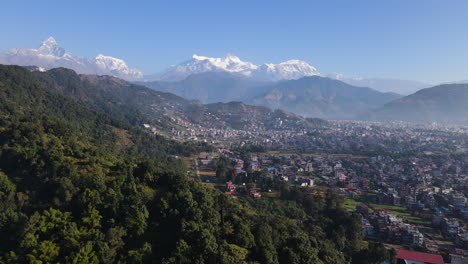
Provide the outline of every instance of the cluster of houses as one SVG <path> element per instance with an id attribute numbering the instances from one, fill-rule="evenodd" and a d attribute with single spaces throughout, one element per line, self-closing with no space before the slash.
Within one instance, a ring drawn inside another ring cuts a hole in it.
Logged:
<path id="1" fill-rule="evenodd" d="M 294 154 L 255 154 L 242 158 L 226 148 L 220 147 L 220 154 L 231 158 L 235 175 L 255 174 L 269 179 L 285 181 L 300 187 L 311 187 L 317 185 L 324 185 L 336 190 L 340 194 L 353 197 L 373 197 L 371 202 L 383 205 L 404 207 L 413 214 L 431 223 L 433 229 L 452 242 L 448 249 L 454 256 L 463 256 L 466 252 L 468 209 L 466 193 L 468 186 L 468 160 L 462 156 L 448 155 L 433 155 L 433 153 L 462 153 L 468 151 L 468 129 L 436 125 L 409 126 L 401 123 L 393 123 L 383 124 L 364 122 L 333 121 L 309 130 L 231 130 L 194 128 L 185 136 L 213 139 L 223 145 L 237 144 L 241 147 L 248 144 L 264 146 L 277 150 L 295 150 L 299 147 L 309 152 L 354 153 L 359 155 L 322 154 L 318 155 Z M 363 207 L 357 209 L 363 216 L 363 234 L 368 238 L 425 249 L 427 252 L 438 253 L 441 245 L 431 240 L 431 234 L 420 226 L 407 223 L 389 211 L 381 210 L 370 212 Z M 236 181 L 226 183 L 225 192 L 234 193 L 238 191 L 234 183 L 242 184 L 239 176 Z M 241 188 L 247 194 L 257 198 L 261 196 L 258 191 Z M 200 164 L 209 166 L 210 161 L 208 156 L 199 160 Z M 373 156 L 361 155 L 362 151 L 381 154 Z"/>
<path id="2" fill-rule="evenodd" d="M 355 211 L 361 215 L 362 230 L 364 238 L 371 240 L 375 240 L 393 244 L 404 245 L 424 250 L 429 253 L 404 250 L 397 250 L 397 259 L 400 259 L 407 263 L 417 264 L 422 263 L 445 263 L 442 257 L 439 253 L 439 247 L 430 239 L 425 237 L 419 230 L 417 226 L 406 223 L 399 217 L 391 213 L 390 210 L 381 209 L 373 213 L 369 213 L 369 208 L 365 205 L 357 205 Z M 449 254 L 451 264 L 464 264 L 468 263 L 468 234 L 456 234 L 456 247 L 453 253 Z M 446 224 L 451 226 L 453 223 L 445 218 Z M 455 228 L 450 232 L 455 233 Z M 447 227 L 450 229 L 455 227 Z"/>
<path id="3" fill-rule="evenodd" d="M 265 177 L 287 181 L 294 185 L 305 187 L 314 186 L 317 178 L 321 180 L 322 184 L 334 189 L 343 195 L 360 195 L 373 194 L 373 202 L 378 204 L 403 207 L 428 222 L 432 222 L 432 227 L 441 231 L 443 236 L 453 242 L 453 255 L 458 250 L 461 255 L 466 254 L 466 241 L 467 200 L 463 191 L 467 188 L 468 178 L 461 168 L 460 161 L 450 159 L 444 160 L 429 157 L 423 158 L 404 158 L 396 159 L 385 156 L 379 156 L 367 158 L 339 155 L 274 155 L 252 155 L 248 160 L 234 159 L 236 173 L 247 173 L 243 168 L 248 168 L 254 171 L 263 171 Z M 408 223 L 388 210 L 380 210 L 370 213 L 368 208 L 363 205 L 355 209 L 362 215 L 363 236 L 368 239 L 382 241 L 393 244 L 401 244 L 424 249 L 428 252 L 437 253 L 441 249 L 429 236 L 420 230 L 420 226 Z M 454 172 L 459 174 L 453 174 L 448 172 Z"/>
<path id="4" fill-rule="evenodd" d="M 356 212 L 360 213 L 362 217 L 361 219 L 362 225 L 363 235 L 366 239 L 382 241 L 393 244 L 404 244 L 419 247 L 423 246 L 424 240 L 424 236 L 415 225 L 404 223 L 403 219 L 393 214 L 392 215 L 390 210 L 382 209 L 370 214 L 366 205 L 360 205 L 356 207 Z"/>
<path id="5" fill-rule="evenodd" d="M 237 193 L 237 189 L 235 184 L 229 181 L 226 183 L 224 192 L 228 194 L 233 194 Z M 250 188 L 249 190 L 248 188 L 248 195 L 254 199 L 261 198 L 261 194 L 258 190 L 254 188 Z"/>

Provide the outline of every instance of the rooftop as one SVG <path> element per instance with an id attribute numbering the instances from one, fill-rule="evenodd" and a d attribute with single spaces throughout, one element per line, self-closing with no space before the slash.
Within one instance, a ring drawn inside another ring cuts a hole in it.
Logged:
<path id="1" fill-rule="evenodd" d="M 403 250 L 397 250 L 397 254 L 396 258 L 399 259 L 411 260 L 425 263 L 434 264 L 445 264 L 441 255 L 431 254 L 419 252 Z"/>

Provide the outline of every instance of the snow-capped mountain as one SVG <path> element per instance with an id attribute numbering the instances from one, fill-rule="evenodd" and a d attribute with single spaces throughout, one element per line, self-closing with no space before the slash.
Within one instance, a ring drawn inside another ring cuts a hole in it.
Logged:
<path id="1" fill-rule="evenodd" d="M 222 58 L 193 55 L 191 59 L 159 73 L 148 75 L 144 75 L 141 71 L 129 67 L 124 60 L 100 54 L 92 59 L 83 58 L 68 52 L 58 44 L 53 37 L 49 37 L 39 48 L 35 49 L 16 48 L 0 53 L 0 64 L 11 64 L 23 66 L 36 66 L 47 70 L 59 67 L 70 68 L 81 74 L 87 74 L 110 75 L 130 81 L 180 81 L 191 75 L 205 73 L 228 73 L 255 82 L 286 80 L 294 80 L 309 76 L 322 76 L 316 68 L 301 60 L 290 60 L 276 64 L 268 63 L 257 65 L 250 62 L 242 61 L 239 57 L 229 54 Z M 339 73 L 328 74 L 328 78 L 339 80 L 355 86 L 370 87 L 383 92 L 394 92 L 405 95 L 430 86 L 428 84 L 407 80 L 376 78 L 357 78 L 347 77 Z"/>
<path id="2" fill-rule="evenodd" d="M 277 64 L 267 64 L 261 65 L 256 73 L 259 77 L 263 77 L 266 79 L 279 80 L 284 79 L 289 80 L 298 79 L 307 76 L 319 76 L 320 74 L 316 68 L 310 65 L 303 61 L 297 60 L 290 60 Z"/>
<path id="3" fill-rule="evenodd" d="M 94 60 L 90 60 L 77 56 L 65 51 L 65 49 L 59 46 L 55 39 L 52 37 L 48 37 L 38 49 L 28 49 L 18 48 L 9 50 L 0 54 L 0 64 L 11 64 L 23 66 L 35 66 L 47 69 L 62 67 L 70 68 L 81 74 L 90 74 L 111 75 L 128 80 L 135 80 L 143 77 L 143 72 L 129 68 L 123 60 L 103 55 L 98 55 Z"/>
<path id="4" fill-rule="evenodd" d="M 213 58 L 209 57 L 201 56 L 194 54 L 192 57 L 192 59 L 175 66 L 170 67 L 159 75 L 154 75 L 153 78 L 149 77 L 149 79 L 158 79 L 170 81 L 175 81 L 184 79 L 189 76 L 193 74 L 203 73 L 208 72 L 222 72 L 239 73 L 245 75 L 250 75 L 250 73 L 259 67 L 249 62 L 243 62 L 237 57 L 233 55 L 229 54 L 224 58 Z"/>
<path id="5" fill-rule="evenodd" d="M 215 58 L 197 55 L 193 55 L 192 59 L 175 66 L 171 67 L 159 75 L 148 76 L 147 79 L 156 79 L 168 81 L 174 81 L 181 80 L 193 74 L 209 72 L 227 72 L 244 76 L 251 77 L 258 80 L 271 80 L 294 79 L 298 79 L 305 76 L 321 75 L 315 68 L 303 61 L 297 60 L 291 60 L 277 64 L 264 64 L 259 66 L 252 63 L 243 61 L 234 55 L 229 54 L 223 58 Z"/>
<path id="6" fill-rule="evenodd" d="M 65 50 L 57 44 L 56 40 L 52 37 L 49 37 L 48 39 L 44 41 L 42 45 L 37 50 L 39 54 L 55 56 L 56 57 L 61 57 L 65 55 Z"/>
<path id="7" fill-rule="evenodd" d="M 135 80 L 143 77 L 143 73 L 138 70 L 129 68 L 129 67 L 123 60 L 100 54 L 95 58 L 95 65 L 103 72 L 108 72 L 115 76 L 121 77 L 125 79 L 131 79 Z M 125 78 L 121 76 L 127 76 Z"/>

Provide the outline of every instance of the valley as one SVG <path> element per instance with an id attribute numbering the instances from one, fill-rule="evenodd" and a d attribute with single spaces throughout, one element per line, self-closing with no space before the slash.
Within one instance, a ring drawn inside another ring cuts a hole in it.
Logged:
<path id="1" fill-rule="evenodd" d="M 35 49 L 15 48 L 0 53 L 0 238 L 0 263 L 185 263 L 300 264 L 304 263 L 391 264 L 425 258 L 436 259 L 417 263 L 462 263 L 468 256 L 468 84 L 458 82 L 435 85 L 403 79 L 347 77 L 340 73 L 324 74 L 305 61 L 290 58 L 278 63 L 251 63 L 231 54 L 219 58 L 199 55 L 155 73 L 147 73 L 128 66 L 124 60 L 99 53 L 94 59 L 78 56 L 63 49 L 52 36 Z"/>

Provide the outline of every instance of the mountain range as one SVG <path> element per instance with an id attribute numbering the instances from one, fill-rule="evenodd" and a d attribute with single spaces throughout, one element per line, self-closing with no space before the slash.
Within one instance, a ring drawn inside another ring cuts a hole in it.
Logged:
<path id="1" fill-rule="evenodd" d="M 30 49 L 16 48 L 0 53 L 0 64 L 27 66 L 37 66 L 46 70 L 54 68 L 63 67 L 69 68 L 83 74 L 91 74 L 110 75 L 129 80 L 135 80 L 143 78 L 143 73 L 138 70 L 130 68 L 128 66 L 123 60 L 100 54 L 92 60 L 86 59 L 65 51 L 65 49 L 60 46 L 53 37 L 50 37 L 44 41 L 40 47 L 36 49 Z"/>
<path id="2" fill-rule="evenodd" d="M 218 72 L 204 72 L 190 75 L 184 79 L 170 82 L 168 81 L 139 82 L 136 83 L 159 91 L 170 92 L 185 98 L 199 101 L 203 103 L 210 103 L 236 101 L 249 101 L 250 99 L 267 91 L 263 87 L 268 84 L 273 83 L 268 81 L 260 81 L 237 74 L 235 74 L 228 72 L 216 71 Z"/>
<path id="3" fill-rule="evenodd" d="M 61 68 L 56 68 L 45 72 L 32 69 L 32 73 L 38 82 L 48 89 L 86 105 L 92 109 L 120 120 L 124 120 L 133 126 L 140 127 L 144 124 L 149 125 L 164 133 L 174 128 L 199 126 L 209 128 L 236 129 L 276 129 L 276 130 L 305 128 L 311 125 L 305 118 L 280 110 L 274 110 L 261 106 L 253 106 L 238 102 L 210 104 L 202 104 L 196 101 L 191 101 L 170 93 L 156 91 L 143 86 L 133 84 L 121 79 L 112 76 L 80 75 L 69 69 Z"/>
<path id="4" fill-rule="evenodd" d="M 320 74 L 316 69 L 305 62 L 298 60 L 291 60 L 277 64 L 270 64 L 256 65 L 252 63 L 243 61 L 233 55 L 229 54 L 224 58 L 213 58 L 197 55 L 193 55 L 191 59 L 176 66 L 171 67 L 160 73 L 154 74 L 144 75 L 142 71 L 129 67 L 123 60 L 109 56 L 99 54 L 93 59 L 86 59 L 65 51 L 56 41 L 53 37 L 49 37 L 38 49 L 32 49 L 16 48 L 0 53 L 0 64 L 5 64 L 25 66 L 37 66 L 47 70 L 53 68 L 64 67 L 72 69 L 81 74 L 87 74 L 110 75 L 124 79 L 133 81 L 138 80 L 153 80 L 174 81 L 181 80 L 193 74 L 208 72 L 227 72 L 253 78 L 257 80 L 269 80 L 296 79 L 305 76 L 319 75 Z"/>
<path id="5" fill-rule="evenodd" d="M 196 55 L 193 55 L 191 59 L 178 65 L 169 68 L 160 74 L 148 79 L 157 79 L 165 81 L 175 81 L 182 80 L 191 75 L 208 72 L 226 72 L 246 77 L 249 77 L 255 80 L 268 81 L 272 81 L 286 79 L 297 79 L 306 76 L 320 75 L 317 69 L 303 61 L 297 60 L 290 60 L 277 64 L 271 64 L 256 65 L 252 63 L 242 61 L 239 57 L 229 54 L 224 58 L 214 58 Z"/>
<path id="6" fill-rule="evenodd" d="M 349 119 L 382 121 L 435 122 L 451 124 L 468 124 L 468 84 L 446 84 L 424 89 L 405 97 L 392 93 L 382 93 L 370 88 L 352 86 L 340 81 L 318 76 L 306 77 L 296 80 L 262 83 L 250 88 L 260 93 L 256 97 L 244 100 L 259 106 L 249 105 L 241 102 L 213 103 L 204 104 L 193 100 L 188 100 L 168 92 L 158 91 L 111 76 L 80 75 L 69 69 L 57 68 L 47 71 L 38 67 L 27 67 L 37 81 L 45 87 L 87 105 L 93 109 L 129 123 L 135 126 L 149 124 L 161 131 L 169 131 L 173 128 L 198 126 L 210 128 L 235 129 L 303 129 L 313 125 L 307 117 L 317 117 L 327 119 Z M 214 73 L 194 75 L 184 80 L 209 78 Z M 233 78 L 225 73 L 214 74 L 221 78 Z M 161 84 L 175 85 L 174 81 Z"/>
<path id="7" fill-rule="evenodd" d="M 447 84 L 424 89 L 405 97 L 395 93 L 379 91 L 371 87 L 392 82 L 394 87 L 399 87 L 407 93 L 416 87 L 422 87 L 427 84 L 391 79 L 367 79 L 346 78 L 339 74 L 332 75 L 328 78 L 322 77 L 317 69 L 302 61 L 292 60 L 283 63 L 257 65 L 243 61 L 233 55 L 228 55 L 224 58 L 213 58 L 195 55 L 188 61 L 170 68 L 157 76 L 153 75 L 159 81 L 144 81 L 148 76 L 137 70 L 131 68 L 122 60 L 100 54 L 92 60 L 82 58 L 66 51 L 52 37 L 44 41 L 38 49 L 13 49 L 0 54 L 0 64 L 37 65 L 29 68 L 38 79 L 44 82 L 46 87 L 53 87 L 103 111 L 113 111 L 120 114 L 119 119 L 132 118 L 128 121 L 136 124 L 149 123 L 161 128 L 174 127 L 184 122 L 207 127 L 243 128 L 248 127 L 277 128 L 277 118 L 286 118 L 292 122 L 281 122 L 290 126 L 281 129 L 307 125 L 306 118 L 392 120 L 418 122 L 466 123 L 467 110 L 466 84 Z M 58 80 L 67 82 L 51 81 L 53 76 L 58 76 Z M 385 90 L 397 90 L 388 86 Z M 133 84 L 127 80 L 140 81 Z M 216 111 L 218 107 L 224 111 Z M 360 87 L 364 84 L 370 87 Z"/>
<path id="8" fill-rule="evenodd" d="M 216 102 L 227 102 L 231 100 L 236 100 L 276 109 L 282 109 L 306 117 L 317 117 L 327 119 L 350 119 L 383 121 L 394 120 L 417 122 L 466 123 L 466 116 L 468 116 L 468 99 L 466 95 L 466 85 L 460 84 L 449 84 L 423 89 L 408 96 L 404 96 L 389 92 L 381 92 L 371 88 L 350 85 L 339 80 L 317 76 L 304 77 L 298 80 L 266 81 L 262 82 L 230 73 L 222 72 L 207 72 L 198 74 L 194 74 L 180 81 L 168 82 L 144 82 L 138 83 L 154 89 L 165 92 L 172 92 L 183 97 L 200 101 L 212 105 Z"/>
<path id="9" fill-rule="evenodd" d="M 258 90 L 267 90 L 267 92 L 250 100 L 252 104 L 268 106 L 274 108 L 284 109 L 307 117 L 316 117 L 328 119 L 355 119 L 364 114 L 402 96 L 394 93 L 383 93 L 370 88 L 353 86 L 340 81 L 318 76 L 311 76 L 302 78 L 298 80 L 291 80 L 281 81 L 261 88 Z"/>
<path id="10" fill-rule="evenodd" d="M 145 74 L 141 71 L 134 68 L 130 68 L 123 60 L 109 56 L 99 55 L 91 59 L 83 58 L 68 52 L 57 43 L 53 37 L 49 37 L 38 49 L 32 49 L 16 48 L 0 53 L 0 64 L 7 64 L 25 66 L 38 66 L 47 70 L 52 68 L 63 67 L 72 69 L 81 74 L 87 74 L 110 75 L 130 81 L 180 81 L 194 74 L 210 72 L 221 72 L 230 73 L 242 77 L 250 78 L 254 81 L 272 81 L 297 79 L 308 76 L 322 76 L 316 68 L 303 61 L 295 59 L 275 64 L 269 63 L 257 65 L 250 62 L 242 61 L 239 57 L 229 54 L 223 58 L 216 58 L 197 55 L 193 55 L 191 59 L 166 69 L 159 73 Z M 431 85 L 407 80 L 373 78 L 345 78 L 340 74 L 329 74 L 327 77 L 341 80 L 351 85 L 369 87 L 384 92 L 394 92 L 406 95 Z"/>
<path id="11" fill-rule="evenodd" d="M 338 80 L 317 76 L 304 77 L 297 80 L 267 81 L 256 81 L 246 77 L 224 72 L 205 72 L 207 73 L 193 74 L 180 81 L 168 82 L 157 81 L 153 82 L 143 82 L 137 83 L 159 91 L 174 93 L 185 98 L 197 100 L 204 103 L 227 102 L 235 100 L 242 101 L 255 105 L 261 105 L 276 109 L 283 109 L 307 117 L 316 117 L 330 119 L 355 119 L 364 114 L 402 96 L 394 93 L 383 93 L 370 88 L 353 86 Z"/>

